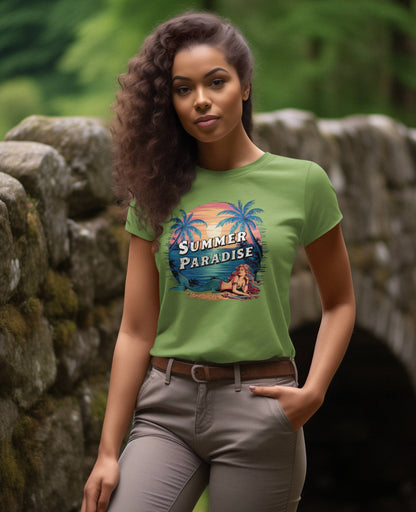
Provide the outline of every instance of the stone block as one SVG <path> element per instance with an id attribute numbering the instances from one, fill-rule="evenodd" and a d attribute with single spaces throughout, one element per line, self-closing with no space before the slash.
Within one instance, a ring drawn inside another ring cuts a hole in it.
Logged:
<path id="1" fill-rule="evenodd" d="M 50 260 L 53 266 L 59 265 L 68 255 L 67 210 L 67 204 L 66 200 L 69 190 L 69 171 L 62 156 L 53 148 L 40 143 L 28 142 L 0 142 L 0 171 L 12 176 L 21 182 L 27 193 L 32 197 L 39 212 L 46 236 Z"/>
<path id="2" fill-rule="evenodd" d="M 57 359 L 58 359 L 58 369 L 57 386 L 60 391 L 68 393 L 77 381 L 87 373 L 91 372 L 98 354 L 98 348 L 100 344 L 100 339 L 98 331 L 94 326 L 87 329 L 74 329 L 67 333 L 66 337 L 62 337 L 63 331 L 63 323 L 54 326 L 54 336 Z M 66 325 L 67 329 L 70 326 Z"/>
<path id="3" fill-rule="evenodd" d="M 12 296 L 20 282 L 21 274 L 20 262 L 17 257 L 15 251 L 12 232 L 10 224 L 8 210 L 6 204 L 0 200 L 0 305 L 6 303 Z"/>
<path id="4" fill-rule="evenodd" d="M 55 355 L 53 349 L 51 330 L 46 319 L 41 317 L 35 325 L 28 325 L 22 315 L 14 307 L 4 306 L 0 311 L 0 380 L 2 389 L 21 407 L 27 409 L 37 402 L 43 393 L 54 383 L 57 371 Z"/>
<path id="5" fill-rule="evenodd" d="M 8 174 L 0 172 L 0 200 L 6 204 L 8 211 L 11 228 L 14 237 L 19 237 L 26 231 L 26 221 L 28 210 L 27 198 L 24 188 L 20 182 Z"/>
<path id="6" fill-rule="evenodd" d="M 11 399 L 7 398 L 0 398 L 0 441 L 5 441 L 9 442 L 11 441 L 13 429 L 18 419 L 19 414 L 18 409 L 16 405 Z"/>
<path id="7" fill-rule="evenodd" d="M 94 300 L 99 301 L 104 301 L 123 293 L 125 274 L 125 267 L 118 242 L 113 232 L 112 225 L 103 214 L 90 220 L 80 222 L 68 221 L 71 244 L 70 269 L 71 280 L 83 306 L 87 308 L 91 308 Z"/>
<path id="8" fill-rule="evenodd" d="M 17 256 L 20 262 L 21 272 L 21 277 L 17 291 L 18 295 L 23 298 L 34 296 L 38 293 L 40 287 L 44 281 L 48 270 L 48 252 L 47 243 L 43 227 L 36 209 L 30 209 L 27 216 L 27 230 L 25 235 L 16 240 L 15 244 Z"/>
<path id="9" fill-rule="evenodd" d="M 111 144 L 108 126 L 102 119 L 81 117 L 58 117 L 30 116 L 6 134 L 5 140 L 37 141 L 53 147 L 63 156 L 70 170 L 69 216 L 72 217 L 93 212 L 107 205 L 112 199 L 111 150 Z"/>
<path id="10" fill-rule="evenodd" d="M 328 142 L 319 132 L 316 118 L 312 113 L 294 109 L 285 109 L 273 112 L 257 114 L 254 119 L 255 133 L 255 140 L 263 150 L 289 157 L 306 159 L 315 161 L 326 168 L 328 162 L 327 155 L 329 154 L 328 147 Z"/>
<path id="11" fill-rule="evenodd" d="M 37 512 L 41 511 L 58 512 L 79 509 L 82 497 L 82 489 L 84 481 L 83 466 L 83 438 L 81 412 L 76 400 L 69 397 L 61 399 L 48 398 L 45 402 L 37 404 L 35 417 L 26 417 L 15 433 L 16 442 L 20 445 L 19 454 L 21 459 L 31 461 L 31 470 L 30 475 L 26 474 L 26 482 L 24 494 L 24 512 Z"/>

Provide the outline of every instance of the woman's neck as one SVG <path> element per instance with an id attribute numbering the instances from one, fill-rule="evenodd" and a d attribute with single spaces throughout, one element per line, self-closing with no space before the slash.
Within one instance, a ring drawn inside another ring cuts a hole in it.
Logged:
<path id="1" fill-rule="evenodd" d="M 240 167 L 252 163 L 262 156 L 265 153 L 255 145 L 244 131 L 241 136 L 232 140 L 226 137 L 218 141 L 209 143 L 198 142 L 198 165 L 203 168 L 218 171 L 223 171 Z"/>

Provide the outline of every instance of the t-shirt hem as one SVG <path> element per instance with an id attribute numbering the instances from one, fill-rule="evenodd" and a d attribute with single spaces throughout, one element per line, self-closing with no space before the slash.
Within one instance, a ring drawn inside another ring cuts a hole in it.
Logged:
<path id="1" fill-rule="evenodd" d="M 146 240 L 148 241 L 152 241 L 155 239 L 146 234 L 137 232 L 132 229 L 125 227 L 126 232 L 127 232 L 133 235 Z"/>
<path id="2" fill-rule="evenodd" d="M 303 247 L 306 247 L 328 232 L 340 223 L 344 215 L 340 214 L 337 220 L 335 220 L 330 224 L 318 232 L 318 234 L 315 234 L 313 238 L 310 240 L 304 242 Z"/>

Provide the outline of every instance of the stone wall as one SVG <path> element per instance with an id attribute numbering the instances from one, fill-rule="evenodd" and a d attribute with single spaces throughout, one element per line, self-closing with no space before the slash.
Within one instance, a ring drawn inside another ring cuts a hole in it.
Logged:
<path id="1" fill-rule="evenodd" d="M 5 142 L 0 142 L 0 509 L 9 512 L 70 512 L 79 508 L 83 483 L 95 457 L 104 410 L 111 357 L 122 310 L 122 298 L 128 239 L 111 204 L 109 137 L 107 126 L 96 118 L 47 118 L 33 115 L 8 133 Z M 326 169 L 336 189 L 344 216 L 343 227 L 352 263 L 358 306 L 357 324 L 387 344 L 408 369 L 416 388 L 416 272 L 414 263 L 416 250 L 416 132 L 382 116 L 355 116 L 339 120 L 319 120 L 307 112 L 287 110 L 258 115 L 256 119 L 256 140 L 263 149 L 279 154 L 314 160 Z M 303 256 L 299 253 L 292 280 L 292 326 L 297 327 L 320 318 L 319 297 Z"/>
<path id="2" fill-rule="evenodd" d="M 84 479 L 94 459 L 104 411 L 111 356 L 121 314 L 128 239 L 111 206 L 110 140 L 107 126 L 101 120 L 81 118 L 47 118 L 34 116 L 27 119 L 6 135 L 6 141 L 0 143 L 0 511 L 71 511 L 79 507 Z"/>

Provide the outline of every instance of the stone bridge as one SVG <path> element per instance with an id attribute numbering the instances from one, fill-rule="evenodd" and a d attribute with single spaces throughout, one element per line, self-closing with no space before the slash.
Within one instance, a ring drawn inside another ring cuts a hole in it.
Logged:
<path id="1" fill-rule="evenodd" d="M 87 118 L 50 118 L 32 116 L 8 133 L 4 142 L 0 142 L 0 509 L 10 512 L 73 511 L 79 507 L 83 482 L 95 457 L 104 409 L 111 355 L 121 315 L 124 274 L 128 239 L 111 205 L 110 162 L 108 129 L 103 121 Z M 350 256 L 357 300 L 357 328 L 369 332 L 392 352 L 407 370 L 410 382 L 416 390 L 416 132 L 384 116 L 353 116 L 338 120 L 321 120 L 304 111 L 286 110 L 256 115 L 256 140 L 264 150 L 283 155 L 314 160 L 326 169 L 336 189 L 344 216 L 343 228 Z M 320 319 L 319 296 L 301 250 L 292 277 L 292 326 L 293 330 Z"/>
<path id="2" fill-rule="evenodd" d="M 257 115 L 256 122 L 257 141 L 262 148 L 271 152 L 288 156 L 313 160 L 323 166 L 329 175 L 336 190 L 344 217 L 342 224 L 351 262 L 357 302 L 357 326 L 368 331 L 387 345 L 407 369 L 411 381 L 416 390 L 416 130 L 409 129 L 389 118 L 381 115 L 353 116 L 338 120 L 321 120 L 304 111 L 285 110 Z M 292 280 L 292 324 L 294 329 L 306 322 L 319 321 L 320 303 L 311 274 L 307 271 L 304 259 L 300 255 Z"/>

